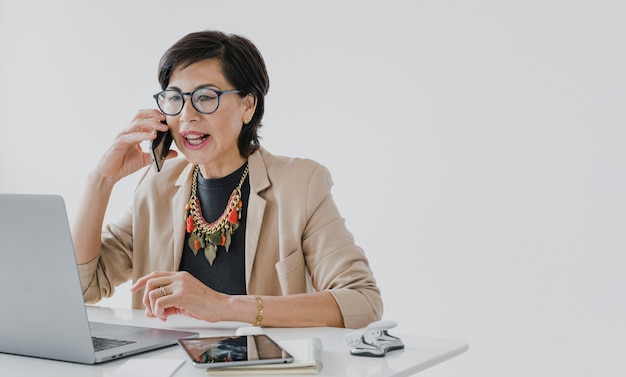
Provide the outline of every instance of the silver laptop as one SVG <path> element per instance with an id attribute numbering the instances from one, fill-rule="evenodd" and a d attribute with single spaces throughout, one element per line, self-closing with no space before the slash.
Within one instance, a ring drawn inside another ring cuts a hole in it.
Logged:
<path id="1" fill-rule="evenodd" d="M 0 194 L 0 300 L 2 308 L 0 312 L 0 352 L 80 363 L 93 364 L 175 344 L 179 338 L 196 337 L 199 333 L 192 332 L 99 323 L 89 323 L 85 308 L 64 201 L 60 196 L 52 195 L 17 194 Z"/>

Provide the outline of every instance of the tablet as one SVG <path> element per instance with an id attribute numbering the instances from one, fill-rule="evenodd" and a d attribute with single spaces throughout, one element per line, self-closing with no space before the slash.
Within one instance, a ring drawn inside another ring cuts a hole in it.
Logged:
<path id="1" fill-rule="evenodd" d="M 196 367 L 207 368 L 211 368 L 260 364 L 287 363 L 293 362 L 293 358 L 288 352 L 283 349 L 274 341 L 266 335 L 248 335 L 246 336 L 206 337 L 201 338 L 179 339 L 178 341 L 191 361 Z"/>

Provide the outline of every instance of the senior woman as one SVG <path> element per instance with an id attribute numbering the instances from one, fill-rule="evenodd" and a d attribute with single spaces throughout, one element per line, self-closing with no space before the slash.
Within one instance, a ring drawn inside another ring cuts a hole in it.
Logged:
<path id="1" fill-rule="evenodd" d="M 264 98 L 269 88 L 269 80 L 263 58 L 255 46 L 245 37 L 214 31 L 203 31 L 186 35 L 165 52 L 160 62 L 158 76 L 162 91 L 155 95 L 158 109 L 140 110 L 127 128 L 120 133 L 89 176 L 72 233 L 85 301 L 91 303 L 112 295 L 117 285 L 132 279 L 132 307 L 145 309 L 147 316 L 166 320 L 169 315 L 181 314 L 207 321 L 243 321 L 259 326 L 290 327 L 324 326 L 358 328 L 382 317 L 382 299 L 365 254 L 355 243 L 331 196 L 332 177 L 326 168 L 312 160 L 275 156 L 260 146 L 258 132 L 264 112 Z M 142 173 L 130 209 L 117 221 L 104 227 L 104 215 L 115 182 L 141 169 Z M 160 171 L 151 168 L 151 156 L 140 148 L 140 143 L 155 139 L 157 131 L 170 133 L 181 156 L 171 149 Z"/>

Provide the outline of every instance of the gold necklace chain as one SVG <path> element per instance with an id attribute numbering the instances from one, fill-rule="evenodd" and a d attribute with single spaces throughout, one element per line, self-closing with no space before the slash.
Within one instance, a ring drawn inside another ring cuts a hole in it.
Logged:
<path id="1" fill-rule="evenodd" d="M 190 199 L 186 206 L 187 213 L 186 220 L 186 229 L 189 234 L 188 244 L 195 256 L 201 248 L 211 266 L 215 258 L 218 246 L 223 246 L 228 253 L 231 241 L 231 236 L 239 226 L 243 204 L 241 196 L 241 189 L 248 173 L 248 168 L 247 164 L 238 185 L 232 192 L 225 209 L 221 216 L 213 222 L 209 223 L 203 217 L 199 199 L 197 196 L 197 183 L 199 166 L 195 166 L 192 178 L 192 183 Z"/>

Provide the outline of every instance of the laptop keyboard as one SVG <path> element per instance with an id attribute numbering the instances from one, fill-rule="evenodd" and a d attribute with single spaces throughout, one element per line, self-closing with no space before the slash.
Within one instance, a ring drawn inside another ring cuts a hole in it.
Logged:
<path id="1" fill-rule="evenodd" d="M 121 346 L 129 344 L 136 343 L 135 341 L 122 340 L 96 337 L 92 337 L 94 348 L 96 352 Z"/>

